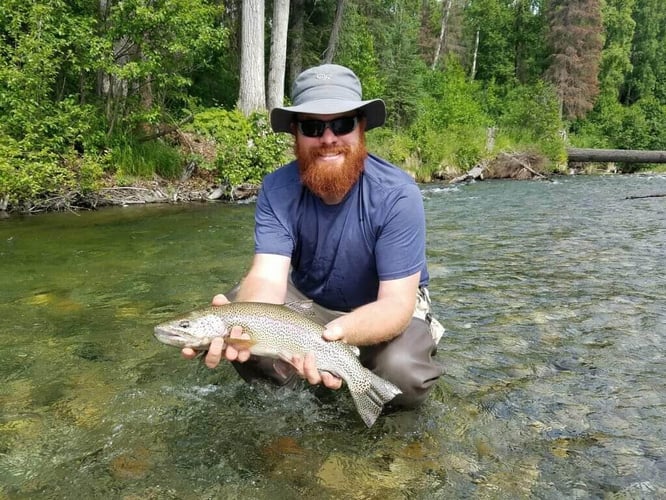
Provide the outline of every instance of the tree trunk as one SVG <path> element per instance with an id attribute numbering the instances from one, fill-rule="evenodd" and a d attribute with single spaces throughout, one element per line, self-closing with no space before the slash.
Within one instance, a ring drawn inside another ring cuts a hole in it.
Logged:
<path id="1" fill-rule="evenodd" d="M 476 69 L 478 53 L 480 37 L 480 30 L 478 29 L 477 28 L 475 40 L 475 45 L 473 55 L 473 59 L 472 66 L 470 74 L 470 80 L 474 82 L 476 74 Z"/>
<path id="2" fill-rule="evenodd" d="M 266 111 L 266 103 L 264 65 L 264 15 L 265 9 L 264 0 L 243 0 L 242 15 L 240 87 L 238 107 L 246 117 L 255 111 Z"/>
<path id="3" fill-rule="evenodd" d="M 282 106 L 284 99 L 285 74 L 286 62 L 289 9 L 290 0 L 274 0 L 273 20 L 272 24 L 271 45 L 271 51 L 269 63 L 269 71 L 267 97 L 267 106 L 269 110 L 277 106 Z"/>
<path id="4" fill-rule="evenodd" d="M 436 50 L 431 69 L 435 70 L 439 61 L 440 55 L 444 50 L 446 45 L 446 41 L 448 29 L 448 23 L 450 15 L 452 0 L 446 0 L 443 4 L 444 11 L 443 14 L 439 38 Z"/>
<path id="5" fill-rule="evenodd" d="M 345 0 L 338 0 L 337 4 L 335 17 L 330 36 L 328 46 L 325 52 L 324 63 L 328 64 L 332 63 L 336 53 L 337 45 L 339 41 L 340 33 L 342 25 Z"/>
<path id="6" fill-rule="evenodd" d="M 304 0 L 293 0 L 292 21 L 292 25 L 289 34 L 289 39 L 291 43 L 290 58 L 290 72 L 289 85 L 293 82 L 303 69 L 303 48 L 304 26 Z"/>
<path id="7" fill-rule="evenodd" d="M 599 149 L 567 148 L 568 162 L 606 162 L 629 163 L 666 163 L 666 151 L 625 150 Z"/>

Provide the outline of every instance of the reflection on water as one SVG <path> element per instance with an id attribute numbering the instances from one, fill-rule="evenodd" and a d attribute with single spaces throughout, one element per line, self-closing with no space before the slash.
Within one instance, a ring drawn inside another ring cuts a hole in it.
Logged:
<path id="1" fill-rule="evenodd" d="M 383 416 L 370 431 L 359 421 L 346 390 L 337 395 L 308 388 L 295 392 L 242 384 L 228 365 L 211 372 L 199 363 L 181 360 L 177 351 L 153 341 L 151 326 L 177 313 L 201 306 L 240 279 L 253 251 L 252 206 L 202 205 L 121 208 L 81 214 L 55 214 L 0 221 L 0 498 L 312 498 L 564 498 L 656 498 L 666 495 L 666 360 L 666 203 L 662 197 L 626 200 L 626 196 L 666 192 L 666 176 L 611 176 L 599 178 L 564 178 L 555 182 L 485 182 L 452 188 L 427 185 L 423 191 L 427 210 L 431 288 L 437 314 L 448 329 L 438 354 L 446 373 L 423 409 Z"/>

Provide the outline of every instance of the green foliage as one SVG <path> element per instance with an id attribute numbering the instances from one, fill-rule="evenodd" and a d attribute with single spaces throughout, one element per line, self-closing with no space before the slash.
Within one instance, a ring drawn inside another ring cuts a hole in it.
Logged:
<path id="1" fill-rule="evenodd" d="M 102 39 L 106 48 L 105 56 L 100 62 L 100 68 L 106 80 L 104 93 L 106 117 L 115 131 L 118 127 L 124 133 L 132 131 L 137 124 L 153 123 L 166 120 L 169 108 L 179 108 L 189 100 L 188 89 L 192 82 L 192 75 L 197 70 L 208 68 L 226 46 L 228 31 L 216 22 L 221 17 L 222 7 L 213 0 L 159 0 L 152 2 L 141 0 L 126 0 L 113 4 L 106 19 Z"/>
<path id="2" fill-rule="evenodd" d="M 513 51 L 512 34 L 514 30 L 512 24 L 514 18 L 510 3 L 502 0 L 478 0 L 469 3 L 465 20 L 465 32 L 469 45 L 473 47 L 478 33 L 479 47 L 477 58 L 477 72 L 475 77 L 484 80 L 495 80 L 502 83 L 510 82 L 515 76 L 515 55 Z M 470 65 L 470 61 L 465 61 Z"/>
<path id="3" fill-rule="evenodd" d="M 109 160 L 112 167 L 120 177 L 132 177 L 149 178 L 156 174 L 167 179 L 177 179 L 181 174 L 184 160 L 175 148 L 158 140 L 141 142 L 134 139 L 125 137 L 112 147 Z"/>
<path id="4" fill-rule="evenodd" d="M 575 124 L 573 140 L 577 146 L 622 149 L 633 149 L 662 150 L 666 149 L 666 105 L 662 104 L 654 97 L 647 97 L 639 100 L 631 106 L 623 106 L 617 101 L 610 99 L 604 99 L 598 102 L 594 112 L 588 120 Z"/>
<path id="5" fill-rule="evenodd" d="M 177 177 L 185 160 L 164 141 L 137 142 L 155 125 L 178 122 L 187 109 L 203 105 L 233 109 L 238 95 L 240 2 L 223 3 L 216 0 L 126 0 L 106 3 L 107 11 L 100 11 L 98 3 L 77 0 L 3 1 L 0 19 L 0 203 L 24 203 L 65 192 L 83 192 L 95 188 L 104 168 L 127 180 L 135 175 Z M 361 78 L 365 98 L 384 98 L 388 107 L 387 126 L 368 135 L 370 149 L 426 180 L 442 169 L 462 170 L 503 150 L 538 150 L 557 164 L 563 160 L 562 124 L 552 92 L 543 84 L 544 70 L 557 54 L 547 53 L 547 10 L 562 3 L 543 0 L 478 0 L 452 3 L 451 16 L 438 70 L 430 71 L 445 3 L 435 0 L 347 0 L 335 62 L 350 66 Z M 570 123 L 569 139 L 578 146 L 642 149 L 666 149 L 666 61 L 661 50 L 666 40 L 666 11 L 661 0 L 606 0 L 602 2 L 603 47 L 599 67 L 560 81 L 573 102 L 581 83 L 594 90 L 597 78 L 601 87 L 592 112 Z M 208 110 L 199 113 L 193 128 L 209 135 L 219 143 L 218 159 L 208 167 L 228 186 L 260 181 L 264 174 L 288 160 L 290 136 L 272 134 L 263 115 L 246 118 L 235 111 Z M 290 66 L 319 64 L 327 45 L 337 2 L 303 1 L 303 52 L 287 54 Z M 583 10 L 571 19 L 559 18 L 557 42 L 575 41 L 569 21 L 591 14 Z M 496 134 L 493 151 L 486 151 L 486 131 L 495 126 Z M 598 1 L 566 2 L 569 7 L 596 6 Z"/>
<path id="6" fill-rule="evenodd" d="M 379 98 L 384 98 L 386 85 L 381 76 L 380 65 L 376 51 L 374 38 L 368 25 L 368 19 L 364 17 L 355 9 L 349 9 L 345 17 L 345 25 L 341 35 L 340 45 L 336 59 L 336 64 L 340 64 L 351 68 L 359 78 L 362 83 L 364 99 Z"/>
<path id="7" fill-rule="evenodd" d="M 420 101 L 418 119 L 406 130 L 406 134 L 385 131 L 375 136 L 372 144 L 377 144 L 378 153 L 393 162 L 414 171 L 419 180 L 429 180 L 436 171 L 460 172 L 468 170 L 484 159 L 494 157 L 502 150 L 523 151 L 528 150 L 543 154 L 557 166 L 565 160 L 564 143 L 561 138 L 561 131 L 564 127 L 559 118 L 557 101 L 552 89 L 541 83 L 534 85 L 515 85 L 508 87 L 491 85 L 482 90 L 479 85 L 466 79 L 460 66 L 450 61 L 445 72 L 433 71 L 427 74 L 424 80 L 424 89 L 428 94 Z M 488 152 L 486 141 L 490 126 L 495 127 L 496 139 L 494 148 Z"/>
<path id="8" fill-rule="evenodd" d="M 632 70 L 631 59 L 632 40 L 635 32 L 636 23 L 631 16 L 636 0 L 607 0 L 603 5 L 603 22 L 605 30 L 605 40 L 600 63 L 600 73 L 599 77 L 602 96 L 608 94 L 617 100 L 623 82 Z"/>
<path id="9" fill-rule="evenodd" d="M 502 100 L 503 104 L 502 111 L 497 117 L 496 122 L 501 134 L 510 138 L 516 150 L 536 150 L 557 164 L 563 162 L 566 156 L 561 132 L 565 128 L 560 119 L 557 98 L 552 88 L 542 83 L 534 85 L 518 85 L 509 89 Z"/>
<path id="10" fill-rule="evenodd" d="M 484 126 L 489 124 L 489 119 L 483 108 L 478 84 L 469 82 L 466 78 L 460 65 L 453 60 L 449 60 L 446 72 L 432 71 L 427 74 L 424 80 L 424 96 L 419 104 L 418 117 L 414 125 L 418 129 L 426 129 L 430 127 L 441 130 L 451 126 Z"/>
<path id="11" fill-rule="evenodd" d="M 69 99 L 49 105 L 44 105 L 29 116 L 31 110 L 18 108 L 13 115 L 0 125 L 0 154 L 2 166 L 0 170 L 0 198 L 5 197 L 14 205 L 54 195 L 61 195 L 69 191 L 82 193 L 94 189 L 102 174 L 99 155 L 102 145 L 102 136 L 97 127 L 99 121 L 94 107 L 77 105 Z"/>
<path id="12" fill-rule="evenodd" d="M 288 135 L 273 133 L 270 127 L 267 115 L 263 113 L 254 113 L 247 118 L 238 110 L 229 111 L 218 109 L 209 109 L 196 113 L 193 128 L 197 132 L 213 138 L 217 144 L 217 156 L 214 167 L 219 180 L 230 189 L 243 184 L 260 184 L 265 175 L 286 162 L 288 158 L 287 154 L 291 141 Z"/>
<path id="13" fill-rule="evenodd" d="M 408 168 L 408 164 L 414 159 L 418 159 L 418 163 L 417 167 L 421 165 L 419 157 L 420 149 L 411 136 L 405 133 L 396 132 L 388 128 L 383 127 L 375 129 L 368 133 L 366 137 L 366 142 L 368 150 L 374 154 L 383 158 L 394 164 Z"/>
<path id="14" fill-rule="evenodd" d="M 419 103 L 417 117 L 407 130 L 413 144 L 417 145 L 420 164 L 419 169 L 423 171 L 423 176 L 427 178 L 432 172 L 448 167 L 459 170 L 470 168 L 481 159 L 485 135 L 483 131 L 491 121 L 482 108 L 477 84 L 467 81 L 460 66 L 451 60 L 445 72 L 437 71 L 429 71 L 424 74 L 423 86 L 424 94 Z"/>
<path id="15" fill-rule="evenodd" d="M 93 154 L 85 154 L 80 156 L 73 152 L 63 157 L 46 152 L 26 153 L 22 149 L 21 142 L 15 140 L 0 131 L 0 200 L 14 206 L 24 205 L 28 207 L 37 200 L 58 196 L 67 196 L 73 193 L 84 194 L 97 189 L 102 170 L 100 158 Z"/>
<path id="16" fill-rule="evenodd" d="M 656 96 L 662 104 L 666 104 L 666 60 L 663 54 L 663 48 L 666 44 L 666 11 L 663 0 L 641 0 L 637 2 L 633 15 L 634 20 L 639 28 L 635 30 L 634 37 L 632 41 L 631 56 L 632 71 L 624 83 L 621 100 L 626 104 L 631 104 L 643 97 Z"/>

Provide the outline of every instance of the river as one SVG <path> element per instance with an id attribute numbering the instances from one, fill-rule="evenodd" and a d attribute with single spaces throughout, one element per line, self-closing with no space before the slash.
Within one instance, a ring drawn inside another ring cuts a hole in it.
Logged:
<path id="1" fill-rule="evenodd" d="M 666 192 L 666 175 L 564 177 L 554 181 L 484 181 L 454 188 L 430 184 L 422 187 L 427 214 L 428 252 L 435 312 L 447 330 L 436 356 L 445 371 L 427 403 L 419 410 L 385 415 L 369 430 L 361 422 L 345 389 L 333 394 L 308 388 L 294 391 L 242 384 L 229 364 L 210 371 L 201 362 L 181 360 L 178 351 L 154 341 L 151 327 L 175 314 L 206 305 L 214 294 L 228 289 L 244 274 L 253 248 L 253 205 L 202 204 L 130 207 L 10 218 L 0 224 L 0 499 L 66 498 L 179 499 L 224 498 L 280 499 L 585 498 L 664 498 L 666 487 L 666 198 L 625 198 Z"/>

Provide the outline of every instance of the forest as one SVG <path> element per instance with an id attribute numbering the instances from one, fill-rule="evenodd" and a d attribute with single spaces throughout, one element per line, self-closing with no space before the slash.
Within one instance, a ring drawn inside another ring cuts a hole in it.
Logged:
<path id="1" fill-rule="evenodd" d="M 236 187 L 260 183 L 262 177 L 291 157 L 291 137 L 270 132 L 267 110 L 288 100 L 292 80 L 302 69 L 328 61 L 352 68 L 363 82 L 364 99 L 383 98 L 388 108 L 387 125 L 368 133 L 369 149 L 413 174 L 421 182 L 454 177 L 481 163 L 508 155 L 523 155 L 547 172 L 567 172 L 567 147 L 649 150 L 666 150 L 666 2 L 659 0 L 104 0 L 3 0 L 0 26 L 0 210 L 31 210 L 36 207 L 59 208 L 85 205 L 90 194 L 111 186 L 132 186 L 144 179 L 182 180 L 190 177 L 223 187 L 227 197 Z M 645 165 L 620 164 L 621 172 L 639 170 Z"/>

